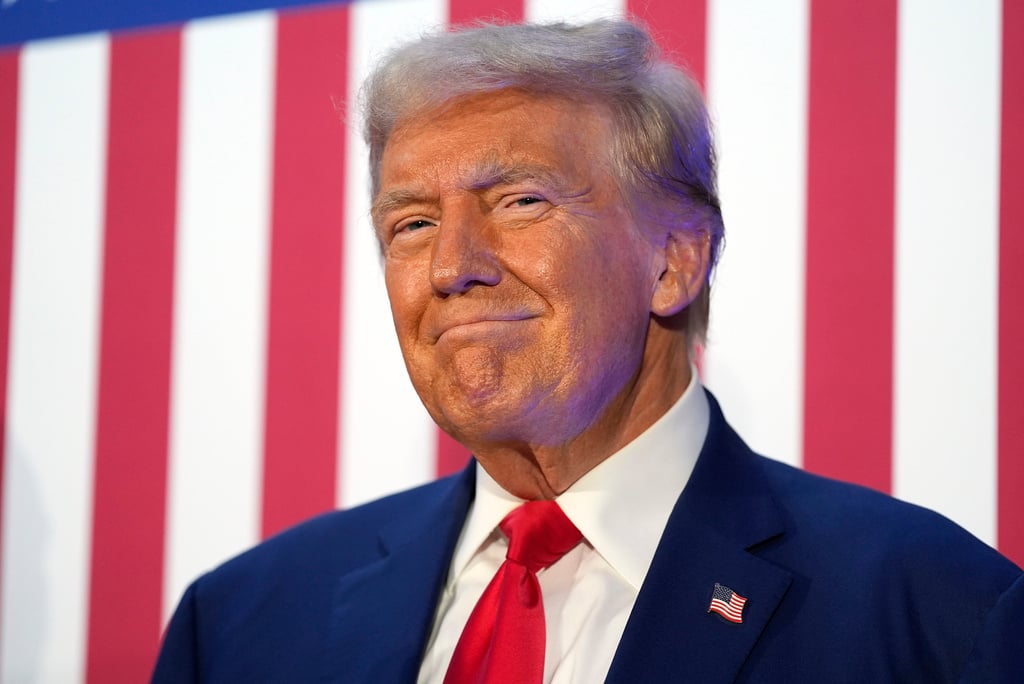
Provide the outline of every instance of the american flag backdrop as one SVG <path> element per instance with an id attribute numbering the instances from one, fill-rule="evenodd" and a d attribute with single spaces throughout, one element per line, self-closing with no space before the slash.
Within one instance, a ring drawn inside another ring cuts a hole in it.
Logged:
<path id="1" fill-rule="evenodd" d="M 435 430 L 406 378 L 392 329 L 368 213 L 366 157 L 351 101 L 371 62 L 390 45 L 435 27 L 491 16 L 545 21 L 628 14 L 641 17 L 705 86 L 717 127 L 727 243 L 713 296 L 711 333 L 701 368 L 733 424 L 758 451 L 815 471 L 862 483 L 937 509 L 1019 562 L 1024 562 L 1024 4 L 1015 0 L 368 0 L 353 4 L 239 1 L 90 3 L 83 0 L 3 0 L 0 9 L 0 210 L 0 682 L 138 682 L 147 679 L 163 625 L 190 578 L 291 523 L 336 506 L 349 506 L 459 468 L 467 455 Z"/>

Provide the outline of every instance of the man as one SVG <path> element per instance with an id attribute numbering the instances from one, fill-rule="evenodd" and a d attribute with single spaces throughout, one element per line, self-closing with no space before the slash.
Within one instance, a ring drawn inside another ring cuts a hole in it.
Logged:
<path id="1" fill-rule="evenodd" d="M 823 480 L 753 454 L 727 425 L 717 404 L 698 384 L 689 352 L 706 330 L 710 277 L 722 238 L 709 127 L 699 90 L 687 76 L 659 59 L 647 33 L 629 22 L 609 21 L 580 26 L 487 27 L 426 37 L 390 55 L 369 80 L 364 95 L 372 176 L 373 213 L 398 338 L 413 384 L 435 421 L 476 456 L 464 473 L 424 487 L 302 524 L 200 578 L 186 593 L 168 630 L 153 681 L 247 681 L 444 682 L 487 681 L 543 682 L 906 682 L 1015 681 L 1012 643 L 1023 644 L 1024 581 L 1017 567 L 942 517 L 863 489 Z"/>

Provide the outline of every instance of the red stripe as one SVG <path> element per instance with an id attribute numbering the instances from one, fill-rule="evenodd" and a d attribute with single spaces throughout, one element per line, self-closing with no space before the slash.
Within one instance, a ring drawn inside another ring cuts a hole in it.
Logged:
<path id="1" fill-rule="evenodd" d="M 343 242 L 345 135 L 337 105 L 347 96 L 348 8 L 334 7 L 282 13 L 278 18 L 272 228 L 269 311 L 262 532 L 265 537 L 309 516 L 334 507 L 337 469 Z"/>
<path id="2" fill-rule="evenodd" d="M 522 22 L 525 14 L 524 0 L 449 0 L 449 25 L 456 25 L 468 24 L 478 20 L 489 20 L 507 23 Z"/>
<path id="3" fill-rule="evenodd" d="M 439 429 L 435 432 L 437 436 L 436 449 L 437 458 L 436 469 L 439 478 L 456 472 L 465 467 L 470 456 L 470 452 L 462 445 L 444 432 Z"/>
<path id="4" fill-rule="evenodd" d="M 149 675 L 160 637 L 168 433 L 174 256 L 180 40 L 178 30 L 115 37 L 111 42 L 105 248 L 104 256 L 93 525 L 86 681 L 107 683 L 144 681 Z"/>
<path id="5" fill-rule="evenodd" d="M 886 491 L 891 489 L 891 435 L 892 431 L 895 129 L 897 8 L 895 0 L 818 0 L 811 5 L 807 191 L 804 465 L 810 470 Z"/>
<path id="6" fill-rule="evenodd" d="M 706 50 L 707 4 L 706 0 L 679 0 L 675 2 L 648 0 L 627 0 L 627 13 L 641 20 L 650 28 L 659 44 L 668 56 L 678 63 L 687 67 L 693 76 L 703 85 L 706 77 Z"/>
<path id="7" fill-rule="evenodd" d="M 1020 266 L 1024 261 L 1024 154 L 1024 48 L 1024 2 L 1003 2 L 1002 123 L 1001 142 L 999 306 L 998 479 L 998 547 L 1019 565 L 1024 566 L 1024 506 L 1021 502 L 1021 493 L 1024 489 L 1024 355 L 1021 341 L 1024 337 L 1024 273 Z"/>
<path id="8" fill-rule="evenodd" d="M 6 413 L 7 379 L 14 220 L 17 124 L 17 103 L 19 76 L 19 53 L 15 50 L 0 50 L 0 530 L 2 525 Z M 2 551 L 0 547 L 0 567 L 2 567 Z"/>

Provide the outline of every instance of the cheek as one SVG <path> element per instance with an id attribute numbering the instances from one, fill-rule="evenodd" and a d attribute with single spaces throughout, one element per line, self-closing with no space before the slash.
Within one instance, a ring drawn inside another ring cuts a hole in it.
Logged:
<path id="1" fill-rule="evenodd" d="M 409 337 L 415 334 L 429 295 L 429 289 L 424 296 L 423 287 L 418 285 L 414 276 L 415 271 L 404 265 L 393 265 L 387 264 L 385 268 L 385 284 L 392 311 L 395 327 L 403 347 L 407 342 Z"/>
<path id="2" fill-rule="evenodd" d="M 620 318 L 638 306 L 647 310 L 653 281 L 651 275 L 652 269 L 650 256 L 634 242 L 626 242 L 611 240 L 564 251 L 560 259 L 547 261 L 542 274 L 545 280 L 562 293 L 577 297 L 601 313 Z"/>
<path id="3" fill-rule="evenodd" d="M 576 295 L 578 323 L 586 327 L 592 335 L 601 340 L 601 347 L 635 346 L 643 336 L 650 313 L 650 270 L 637 253 L 623 245 L 609 245 L 608 249 L 578 271 L 578 275 L 568 289 Z"/>
<path id="4" fill-rule="evenodd" d="M 552 250 L 548 249 L 544 249 L 528 255 L 526 260 L 529 268 L 533 273 L 535 279 L 540 283 L 547 283 L 552 284 L 556 283 L 560 275 L 572 266 L 569 264 L 562 262 L 559 258 L 552 254 Z"/>

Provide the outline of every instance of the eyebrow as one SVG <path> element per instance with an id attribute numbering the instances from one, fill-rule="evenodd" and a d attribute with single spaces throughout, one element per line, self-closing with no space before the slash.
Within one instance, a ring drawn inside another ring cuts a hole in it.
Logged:
<path id="1" fill-rule="evenodd" d="M 437 198 L 435 193 L 426 193 L 412 188 L 397 188 L 380 193 L 373 202 L 370 213 L 373 224 L 377 226 L 385 214 L 393 210 L 412 204 L 436 202 Z"/>
<path id="2" fill-rule="evenodd" d="M 501 185 L 508 185 L 532 181 L 557 191 L 564 190 L 566 183 L 554 170 L 544 164 L 511 162 L 493 153 L 472 167 L 465 175 L 459 186 L 474 193 Z M 376 227 L 388 212 L 413 204 L 429 204 L 438 202 L 437 194 L 412 187 L 400 187 L 381 192 L 371 206 L 371 217 Z"/>

